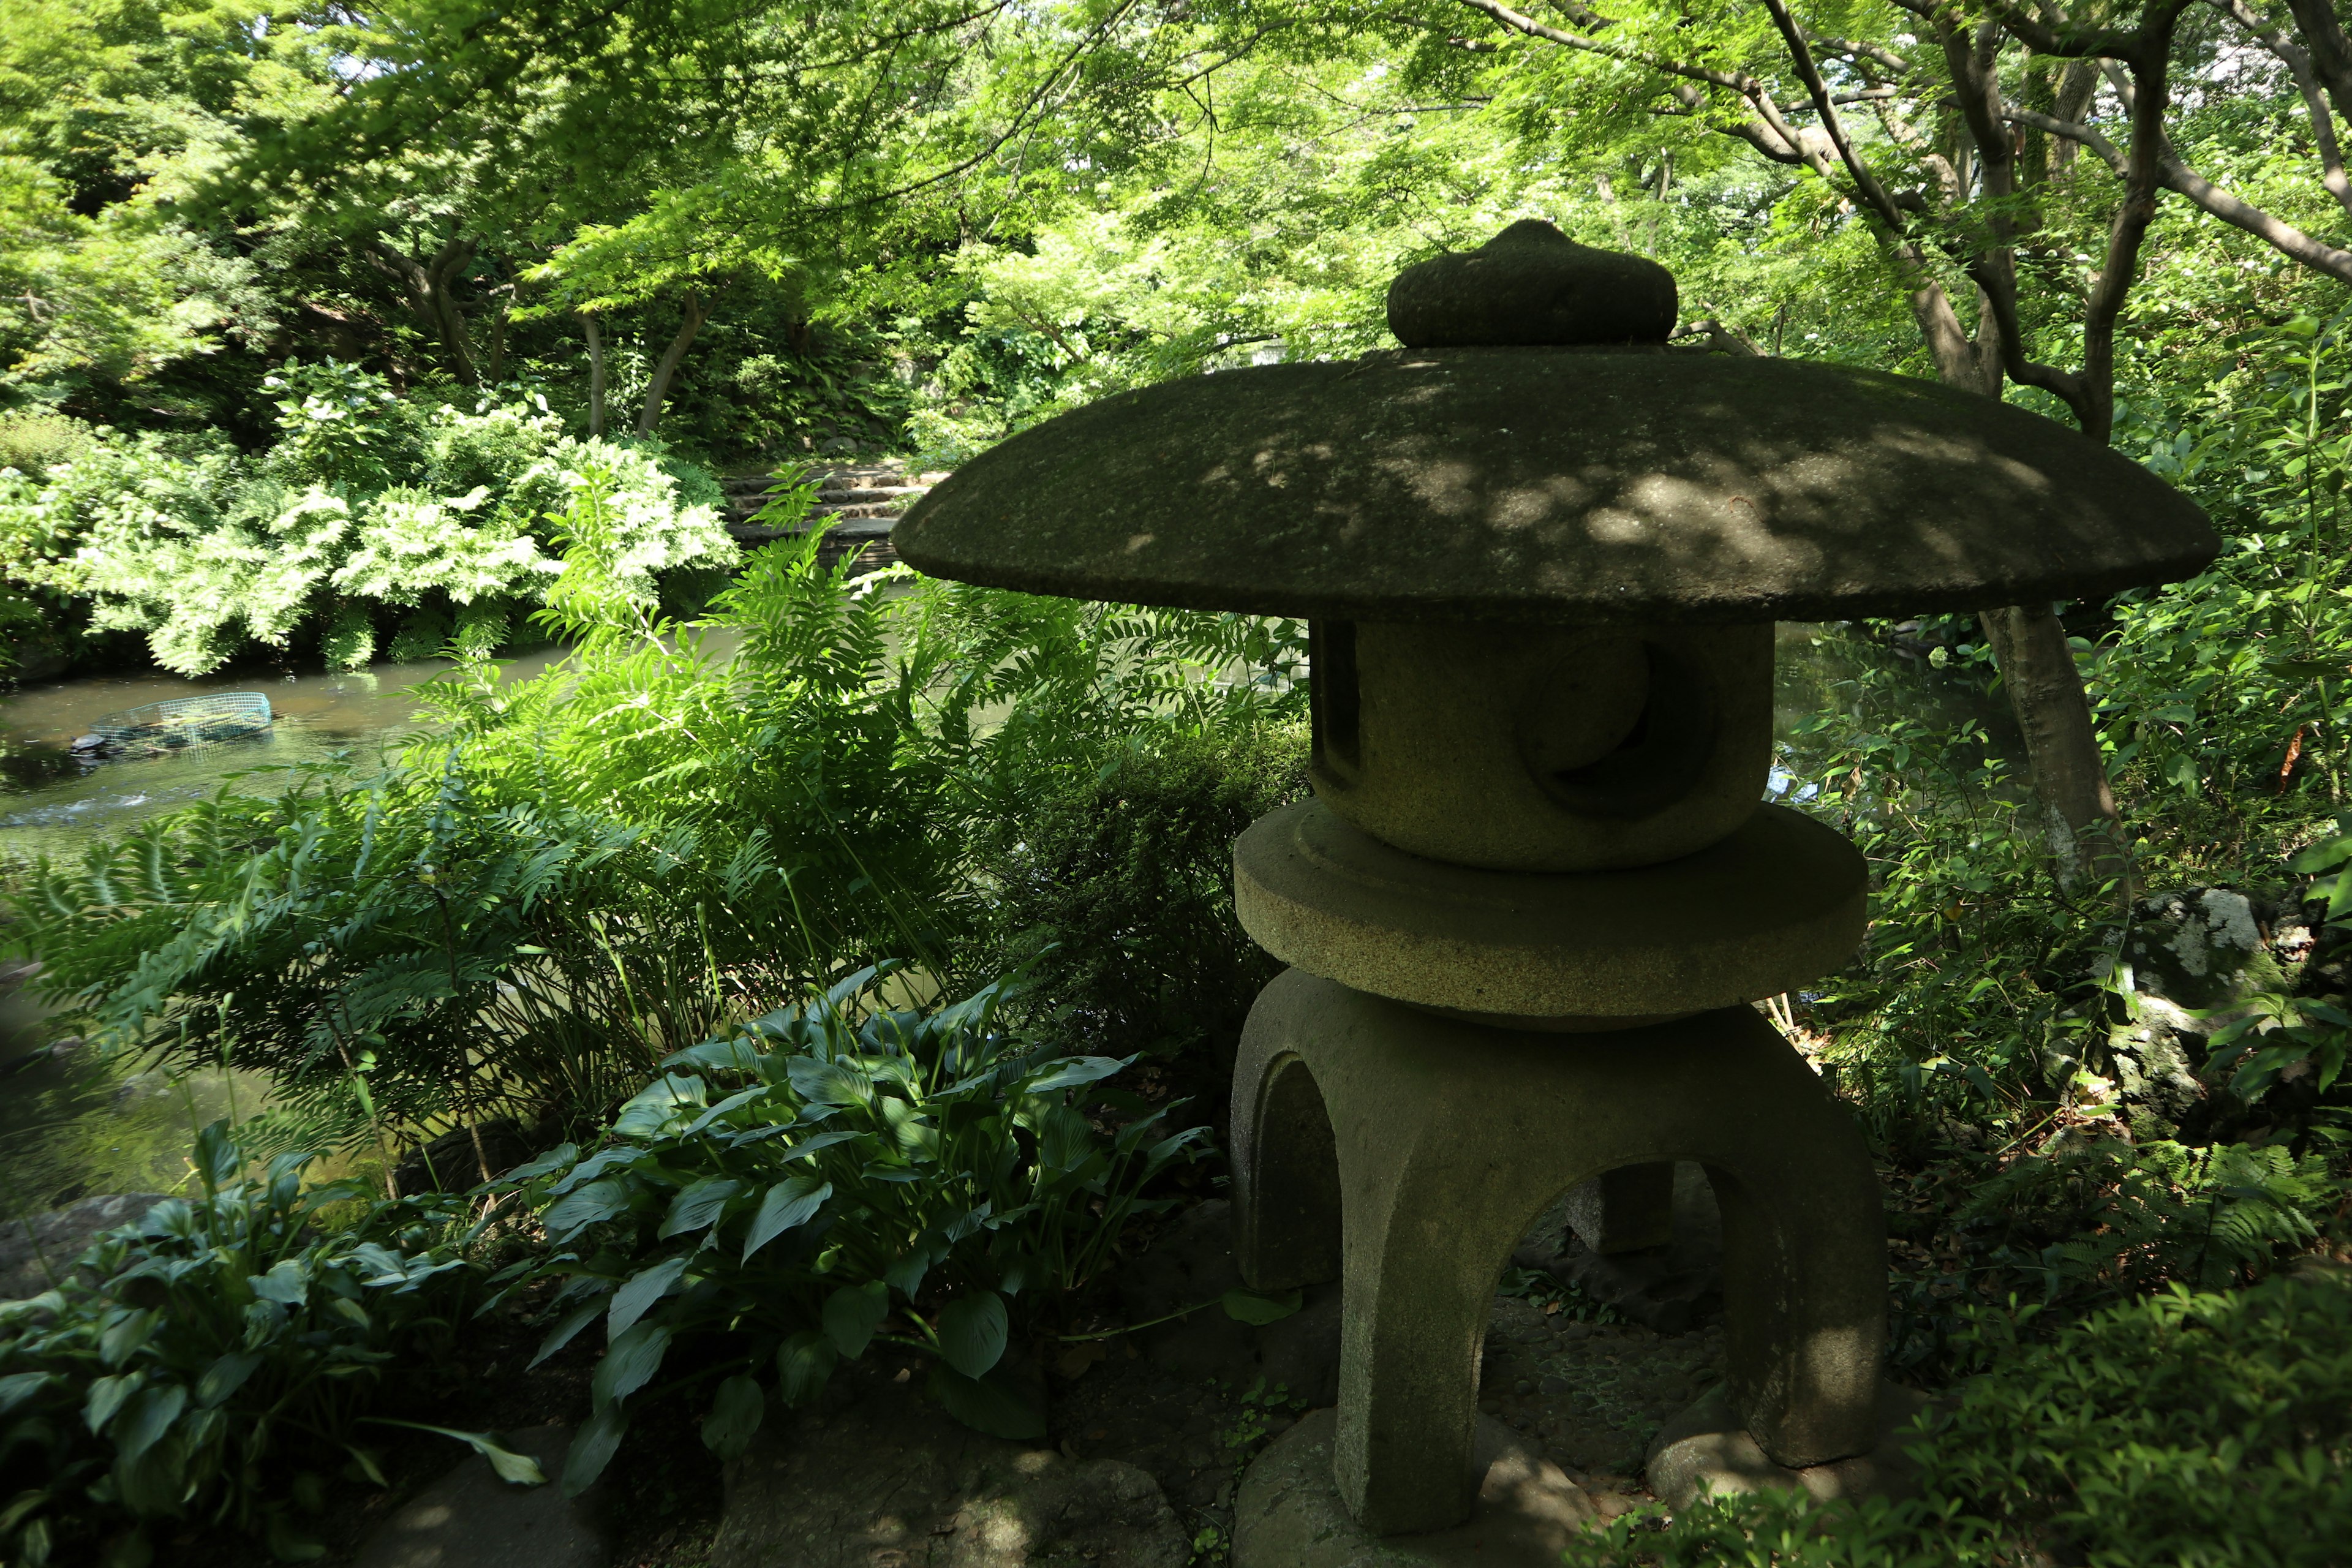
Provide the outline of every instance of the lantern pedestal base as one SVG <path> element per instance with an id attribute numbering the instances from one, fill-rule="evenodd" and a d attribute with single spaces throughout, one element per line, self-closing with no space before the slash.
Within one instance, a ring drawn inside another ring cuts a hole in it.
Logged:
<path id="1" fill-rule="evenodd" d="M 1483 1416 L 1478 1423 L 1471 1480 L 1476 1498 L 1466 1523 L 1420 1535 L 1376 1537 L 1353 1520 L 1333 1483 L 1334 1410 L 1312 1412 L 1268 1447 L 1245 1472 L 1235 1500 L 1232 1558 L 1234 1568 L 1549 1568 L 1598 1511 L 1584 1492 L 1502 1423 Z"/>
<path id="2" fill-rule="evenodd" d="M 1672 1509 L 1681 1510 L 1708 1492 L 1727 1495 L 1776 1489 L 1802 1489 L 1819 1500 L 1854 1500 L 1874 1496 L 1900 1499 L 1916 1493 L 1917 1463 L 1907 1449 L 1924 1435 L 1916 1425 L 1931 1404 L 1927 1394 L 1889 1383 L 1880 1386 L 1878 1445 L 1867 1452 L 1828 1463 L 1796 1469 L 1775 1463 L 1741 1425 L 1721 1389 L 1712 1391 L 1669 1422 L 1654 1441 L 1643 1468 L 1646 1485 Z"/>
<path id="3" fill-rule="evenodd" d="M 1684 1160 L 1703 1163 L 1721 1210 L 1728 1393 L 1735 1413 L 1773 1461 L 1797 1469 L 1869 1451 L 1879 1440 L 1879 1373 L 1885 1326 L 1885 1256 L 1878 1181 L 1859 1130 L 1803 1059 L 1753 1007 L 1730 1007 L 1643 1028 L 1570 1036 L 1451 1020 L 1293 969 L 1263 991 L 1247 1022 L 1236 1063 L 1232 1144 L 1235 1263 L 1252 1287 L 1273 1290 L 1343 1279 L 1342 1350 L 1331 1480 L 1349 1517 L 1374 1537 L 1444 1531 L 1471 1517 L 1480 1353 L 1496 1281 L 1513 1248 L 1559 1194 L 1613 1170 Z"/>

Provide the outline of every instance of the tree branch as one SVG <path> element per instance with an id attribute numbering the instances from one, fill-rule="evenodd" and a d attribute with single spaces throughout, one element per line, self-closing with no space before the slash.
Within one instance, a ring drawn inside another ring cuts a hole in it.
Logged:
<path id="1" fill-rule="evenodd" d="M 2074 142 L 2091 150 L 2120 177 L 2126 171 L 2126 156 L 2102 133 L 2093 127 L 2013 105 L 2004 107 L 2003 115 L 2010 121 Z"/>
<path id="2" fill-rule="evenodd" d="M 2347 213 L 2352 215 L 2352 181 L 2347 181 L 2334 121 L 2309 54 L 2270 26 L 2242 0 L 2210 0 L 2216 7 L 2227 14 L 2285 65 L 2304 100 L 2322 166 L 2322 184 Z"/>
<path id="3" fill-rule="evenodd" d="M 1808 138 L 1790 123 L 1765 83 L 1745 72 L 1728 72 L 1555 28 L 1509 8 L 1496 0 L 1456 0 L 1512 31 L 1571 48 L 1639 65 L 1689 83 L 1698 83 L 1735 92 L 1754 110 L 1754 120 L 1741 127 L 1721 128 L 1778 162 L 1814 166 L 1827 163 L 1820 149 L 1808 146 Z M 1561 8 L 1599 30 L 1614 25 L 1570 3 Z M 1677 99 L 1694 112 L 1704 104 L 1704 95 L 1685 89 L 1675 89 Z"/>
<path id="4" fill-rule="evenodd" d="M 2326 85 L 2337 113 L 2352 124 L 2352 44 L 2337 20 L 2330 0 L 2287 0 L 2287 4 L 2307 45 L 2315 72 Z"/>
<path id="5" fill-rule="evenodd" d="M 2259 239 L 2305 268 L 2352 284 L 2352 251 L 2332 247 L 2211 183 L 2184 163 L 2168 142 L 2159 160 L 2159 176 L 2163 187 L 2179 194 L 2203 211 Z M 2127 174 L 2125 155 L 2095 129 L 2027 110 L 2010 109 L 2005 116 L 2012 121 L 2078 142 L 2095 152 L 2120 178 Z"/>
<path id="6" fill-rule="evenodd" d="M 1864 203 L 1874 210 L 1891 233 L 1901 234 L 1908 227 L 1905 215 L 1859 158 L 1837 112 L 1835 104 L 1801 31 L 1782 0 L 1766 0 L 1766 5 L 1782 36 L 1798 75 L 1810 94 L 1824 131 Z"/>

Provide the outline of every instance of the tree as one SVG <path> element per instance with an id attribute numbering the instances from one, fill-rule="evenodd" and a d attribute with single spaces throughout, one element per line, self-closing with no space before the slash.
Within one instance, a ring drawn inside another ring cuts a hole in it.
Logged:
<path id="1" fill-rule="evenodd" d="M 1806 26 L 1784 0 L 1764 0 L 1761 8 L 1665 6 L 1638 0 L 1603 14 L 1572 0 L 1547 6 L 1570 25 L 1559 26 L 1493 0 L 1456 0 L 1490 24 L 1488 35 L 1448 43 L 1507 60 L 1529 46 L 1556 56 L 1523 68 L 1574 85 L 1578 108 L 1610 91 L 1620 104 L 1599 118 L 1684 120 L 1825 182 L 1870 229 L 1942 379 L 1998 397 L 2008 380 L 2055 397 L 2092 439 L 2108 441 L 2114 426 L 2116 331 L 2137 279 L 2160 189 L 2195 186 L 2209 211 L 2227 204 L 2181 163 L 2167 134 L 2186 0 L 2147 0 L 2097 26 L 2044 19 L 2000 0 L 1975 8 L 1949 0 L 1902 0 L 1814 8 L 1833 26 Z M 1990 612 L 1983 620 L 2015 706 L 2062 868 L 2127 880 L 2117 814 L 2064 630 L 2049 605 Z M 2020 147 L 2038 132 L 2093 146 L 2119 178 L 2096 268 L 2074 266 L 2070 243 L 2092 219 L 2065 160 Z M 2081 121 L 2103 91 L 2112 97 L 2127 131 L 2121 152 Z M 2072 370 L 2036 356 L 2035 341 L 2071 342 L 2080 361 Z M 2317 116 L 2324 180 L 2342 181 L 2324 111 Z M 1954 286 L 1974 294 L 1974 331 L 1962 322 Z M 2306 76 L 2317 77 L 2323 47 L 2305 51 Z"/>

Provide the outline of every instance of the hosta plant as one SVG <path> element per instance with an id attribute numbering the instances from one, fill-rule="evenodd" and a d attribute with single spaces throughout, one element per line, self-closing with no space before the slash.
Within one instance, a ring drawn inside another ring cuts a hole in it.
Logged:
<path id="1" fill-rule="evenodd" d="M 328 1468 L 345 1468 L 383 1482 L 362 1425 L 388 1367 L 440 1351 L 478 1277 L 466 1255 L 478 1230 L 449 1199 L 376 1203 L 339 1229 L 320 1226 L 320 1209 L 366 1199 L 354 1183 L 301 1185 L 311 1153 L 284 1154 L 250 1180 L 244 1153 L 226 1122 L 204 1130 L 192 1155 L 203 1195 L 161 1201 L 139 1222 L 100 1238 L 78 1260 L 60 1260 L 53 1289 L 0 1308 L 0 1560 L 14 1568 L 103 1558 L 127 1567 L 153 1560 L 152 1531 L 175 1534 L 191 1523 L 257 1533 L 283 1561 L 323 1554 L 297 1527 L 296 1505 L 317 1505 Z M 494 1461 L 527 1468 L 530 1461 L 493 1450 Z M 490 1452 L 487 1439 L 452 1433 Z"/>
<path id="2" fill-rule="evenodd" d="M 819 997 L 672 1056 L 663 1077 L 625 1106 L 593 1153 L 566 1144 L 509 1177 L 532 1194 L 551 1251 L 530 1277 L 561 1277 L 541 1360 L 600 1321 L 607 1344 L 593 1380 L 593 1416 L 571 1448 L 564 1481 L 575 1492 L 603 1471 L 636 1408 L 674 1390 L 716 1384 L 702 1437 L 722 1458 L 741 1451 L 773 1398 L 797 1405 L 821 1388 L 837 1363 L 886 1342 L 931 1356 L 930 1388 L 952 1415 L 982 1430 L 1011 1436 L 1041 1435 L 1044 1417 L 1003 1363 L 1017 1326 L 1035 1322 L 1102 1268 L 1127 1223 L 1163 1205 L 1143 1194 L 1153 1175 L 1196 1150 L 1207 1129 L 1164 1131 L 1164 1107 L 1106 1133 L 1081 1113 L 1079 1096 L 1126 1065 L 1117 1058 L 1052 1057 L 1000 1026 L 998 1010 L 1016 985 L 1005 980 L 929 1013 L 890 1009 L 873 994 L 885 972 L 869 967 Z M 690 1340 L 686 1370 L 662 1381 L 666 1360 Z M 1124 1104 L 1117 1090 L 1092 1089 L 1092 1099 Z"/>

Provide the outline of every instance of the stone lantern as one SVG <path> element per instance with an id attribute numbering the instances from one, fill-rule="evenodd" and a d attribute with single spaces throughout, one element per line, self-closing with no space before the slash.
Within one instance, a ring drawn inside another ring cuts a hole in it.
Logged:
<path id="1" fill-rule="evenodd" d="M 1866 1452 L 1879 1441 L 1885 1251 L 1874 1169 L 1852 1121 L 1753 1003 L 1846 964 L 1864 932 L 1865 864 L 1841 835 L 1763 798 L 1771 758 L 1772 624 L 2085 598 L 2194 574 L 2219 547 L 2200 511 L 2135 464 L 2033 413 L 1927 382 L 1848 367 L 1671 349 L 1676 287 L 1654 262 L 1581 247 L 1533 220 L 1401 274 L 1388 296 L 1399 351 L 1196 376 L 1102 400 L 1002 443 L 938 486 L 893 531 L 900 556 L 929 574 L 1038 593 L 1307 618 L 1312 649 L 1313 797 L 1259 820 L 1235 846 L 1235 903 L 1248 934 L 1290 966 L 1255 1003 L 1238 1054 L 1232 1113 L 1236 1261 L 1262 1289 L 1343 1280 L 1340 1398 L 1320 1431 L 1339 1511 L 1363 1538 L 1423 1536 L 1433 1548 L 1380 1561 L 1448 1561 L 1480 1490 L 1479 1353 L 1496 1283 L 1513 1247 L 1559 1194 L 1614 1172 L 1601 1197 L 1622 1207 L 1677 1159 L 1702 1163 L 1722 1209 L 1727 1388 L 1733 1409 L 1772 1459 L 1799 1468 Z"/>

